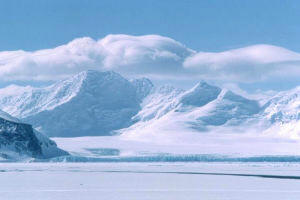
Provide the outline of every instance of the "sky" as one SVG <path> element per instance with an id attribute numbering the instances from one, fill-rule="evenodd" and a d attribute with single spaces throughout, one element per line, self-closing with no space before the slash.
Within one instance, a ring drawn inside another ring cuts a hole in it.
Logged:
<path id="1" fill-rule="evenodd" d="M 23 50 L 27 52 L 53 48 L 64 45 L 77 38 L 88 37 L 95 41 L 101 40 L 110 34 L 124 34 L 133 36 L 150 35 L 158 35 L 173 39 L 194 52 L 192 53 L 181 47 L 177 46 L 172 49 L 164 50 L 165 45 L 174 45 L 167 42 L 160 44 L 159 67 L 169 69 L 163 65 L 174 65 L 177 72 L 183 76 L 186 82 L 194 82 L 199 79 L 208 79 L 217 82 L 234 82 L 246 89 L 272 89 L 279 90 L 288 89 L 300 84 L 296 76 L 278 76 L 283 73 L 279 70 L 286 69 L 298 75 L 298 52 L 300 52 L 300 44 L 299 40 L 300 30 L 299 22 L 300 16 L 300 1 L 272 0 L 235 1 L 231 0 L 209 0 L 205 1 L 191 0 L 180 1 L 168 0 L 161 1 L 155 0 L 117 0 L 50 0 L 11 0 L 1 2 L 0 11 L 0 51 L 8 51 Z M 29 66 L 42 65 L 35 59 L 30 60 L 32 55 L 22 55 L 22 60 L 17 61 L 18 67 L 6 63 L 8 56 L 10 60 L 19 55 L 17 52 L 12 55 L 0 55 L 0 87 L 12 82 L 29 83 L 46 83 L 53 81 L 49 74 L 51 70 L 45 68 L 38 79 L 29 79 L 38 74 L 30 74 L 35 68 Z M 263 56 L 252 56 L 251 49 L 240 52 L 235 52 L 235 56 L 226 58 L 222 55 L 197 55 L 189 58 L 190 54 L 196 54 L 200 52 L 222 52 L 251 46 L 258 44 L 268 44 L 275 48 L 253 48 Z M 155 79 L 163 79 L 173 76 L 178 77 L 178 74 L 170 74 L 173 70 L 149 70 L 150 64 L 147 68 L 141 68 L 133 67 L 137 75 L 149 75 Z M 105 63 L 95 62 L 105 69 L 119 70 L 125 74 L 133 68 L 111 68 L 112 64 L 125 66 L 107 56 L 107 51 L 100 51 Z M 233 73 L 232 66 L 251 65 L 261 66 L 257 68 L 238 68 L 241 73 Z M 271 56 L 282 58 L 264 60 L 260 57 L 268 57 L 264 51 L 272 51 Z M 173 59 L 184 60 L 179 64 L 190 72 L 181 71 Z M 85 68 L 79 67 L 79 70 L 70 70 L 66 73 L 60 73 L 59 78 Z M 138 63 L 130 58 L 130 65 L 145 64 L 144 60 Z M 174 53 L 173 49 L 178 58 L 172 57 L 173 61 L 167 60 L 172 56 L 163 53 Z M 67 65 L 72 59 L 60 63 Z M 150 48 L 148 44 L 138 48 Z M 216 67 L 221 63 L 222 67 L 216 71 Z M 248 76 L 254 76 L 253 80 L 249 80 Z M 277 47 L 284 48 L 284 51 L 276 49 Z M 200 76 L 191 76 L 197 72 Z M 44 60 L 40 62 L 44 64 L 48 61 Z M 155 50 L 159 47 L 150 46 Z M 18 76 L 13 75 L 17 70 Z M 180 55 L 184 52 L 189 55 Z M 174 83 L 174 78 L 169 79 Z M 248 57 L 254 60 L 244 59 Z M 292 51 L 287 53 L 285 50 Z M 178 51 L 182 52 L 177 55 Z"/>

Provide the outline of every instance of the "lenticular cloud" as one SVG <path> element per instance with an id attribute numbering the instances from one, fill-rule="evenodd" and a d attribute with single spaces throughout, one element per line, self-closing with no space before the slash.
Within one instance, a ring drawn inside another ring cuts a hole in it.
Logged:
<path id="1" fill-rule="evenodd" d="M 244 82 L 249 82 L 266 79 L 277 76 L 291 76 L 300 74 L 300 54 L 288 50 L 280 47 L 269 45 L 256 45 L 248 47 L 215 53 L 207 52 L 200 52 L 187 58 L 184 63 L 184 67 L 188 70 L 194 71 L 194 73 L 201 74 L 209 78 L 225 80 L 232 80 Z"/>
<path id="2" fill-rule="evenodd" d="M 2 81 L 21 80 L 39 80 L 44 81 L 61 79 L 73 74 L 89 69 L 95 69 L 105 71 L 112 70 L 128 76 L 148 76 L 154 79 L 166 78 L 173 79 L 201 78 L 205 79 L 226 80 L 241 82 L 250 82 L 278 77 L 294 77 L 300 75 L 300 54 L 280 47 L 269 45 L 256 45 L 238 49 L 215 53 L 209 52 L 197 52 L 170 38 L 157 35 L 134 36 L 126 35 L 109 35 L 101 39 L 95 40 L 88 37 L 75 39 L 67 44 L 51 49 L 47 49 L 30 52 L 22 51 L 8 51 L 0 52 L 0 78 Z"/>
<path id="3" fill-rule="evenodd" d="M 104 38 L 97 41 L 87 37 L 76 39 L 65 45 L 60 46 L 53 49 L 48 49 L 31 52 L 20 51 L 4 52 L 0 52 L 0 76 L 2 80 L 55 80 L 88 69 L 109 70 L 113 70 L 127 74 L 151 74 L 155 75 L 171 73 L 182 69 L 182 63 L 186 57 L 191 55 L 193 51 L 176 41 L 165 37 L 155 35 L 139 36 L 117 35 L 109 35 Z"/>

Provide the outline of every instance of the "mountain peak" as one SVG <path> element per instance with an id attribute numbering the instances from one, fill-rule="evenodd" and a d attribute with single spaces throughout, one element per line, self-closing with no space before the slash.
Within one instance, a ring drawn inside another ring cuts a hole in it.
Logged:
<path id="1" fill-rule="evenodd" d="M 80 89 L 97 87 L 97 85 L 108 84 L 115 81 L 124 83 L 129 81 L 128 80 L 124 78 L 119 74 L 113 71 L 107 71 L 89 70 L 85 70 L 64 80 L 58 82 L 50 87 L 51 88 L 55 88 L 53 87 L 60 88 L 65 88 L 64 91 L 69 90 L 76 93 L 80 91 Z"/>
<path id="2" fill-rule="evenodd" d="M 185 92 L 181 99 L 181 103 L 187 105 L 198 106 L 196 107 L 202 106 L 217 98 L 221 91 L 222 90 L 218 87 L 209 85 L 204 81 L 200 81 L 200 82 L 196 84 L 193 88 Z"/>
<path id="3" fill-rule="evenodd" d="M 103 71 L 93 70 L 89 69 L 91 70 L 86 70 L 79 73 L 71 77 L 70 79 L 73 79 L 79 77 L 83 79 L 89 79 L 105 77 L 124 78 L 121 75 L 113 71 Z"/>
<path id="4" fill-rule="evenodd" d="M 198 82 L 191 90 L 198 90 L 206 88 L 207 89 L 218 88 L 215 86 L 213 86 L 207 83 L 206 81 L 202 80 Z"/>
<path id="5" fill-rule="evenodd" d="M 115 72 L 110 70 L 106 71 L 102 71 L 90 69 L 88 70 L 86 70 L 81 73 L 83 73 L 87 75 L 98 75 L 102 74 L 109 75 L 119 75 L 119 74 Z"/>
<path id="6" fill-rule="evenodd" d="M 119 74 L 112 71 L 103 72 L 94 70 L 88 70 L 79 73 L 63 81 L 61 81 L 51 86 L 28 95 L 24 100 L 20 108 L 25 108 L 21 115 L 22 120 L 28 123 L 34 124 L 35 127 L 39 127 L 39 131 L 43 132 L 51 136 L 82 136 L 82 134 L 89 135 L 109 135 L 111 131 L 126 127 L 131 124 L 131 119 L 138 111 L 140 107 L 135 86 Z M 14 101 L 19 100 L 15 97 Z"/>

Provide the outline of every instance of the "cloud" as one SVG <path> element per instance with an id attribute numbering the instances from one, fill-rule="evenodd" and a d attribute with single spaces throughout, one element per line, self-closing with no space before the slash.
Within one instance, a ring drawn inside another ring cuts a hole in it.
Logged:
<path id="1" fill-rule="evenodd" d="M 273 79 L 277 77 L 295 77 L 300 75 L 300 54 L 280 47 L 268 45 L 258 45 L 216 53 L 208 52 L 197 52 L 170 38 L 157 35 L 134 36 L 126 35 L 109 35 L 101 39 L 95 40 L 87 37 L 75 39 L 67 44 L 51 49 L 47 49 L 31 52 L 21 51 L 8 51 L 0 52 L 0 80 L 5 81 L 25 80 L 32 81 L 41 81 L 58 80 L 87 69 L 96 69 L 104 71 L 109 70 L 113 70 L 127 76 L 147 76 L 155 79 L 179 79 L 183 80 L 188 79 L 210 79 L 234 82 L 253 82 L 262 80 Z"/>
<path id="2" fill-rule="evenodd" d="M 185 58 L 194 53 L 194 52 L 175 40 L 169 38 L 156 35 L 139 36 L 119 35 L 109 35 L 104 38 L 97 41 L 87 37 L 76 39 L 67 44 L 51 49 L 42 50 L 31 52 L 20 51 L 4 52 L 0 52 L 0 78 L 3 80 L 55 80 L 87 69 L 110 70 L 114 70 L 121 73 L 129 75 L 155 75 L 160 76 L 172 74 L 172 76 L 178 72 L 182 73 L 182 64 Z"/>
<path id="3" fill-rule="evenodd" d="M 212 79 L 242 82 L 253 82 L 278 77 L 300 76 L 300 54 L 288 50 L 280 47 L 269 45 L 255 45 L 238 49 L 215 53 L 200 52 L 187 58 L 183 64 L 187 71 L 192 71 L 200 76 Z"/>

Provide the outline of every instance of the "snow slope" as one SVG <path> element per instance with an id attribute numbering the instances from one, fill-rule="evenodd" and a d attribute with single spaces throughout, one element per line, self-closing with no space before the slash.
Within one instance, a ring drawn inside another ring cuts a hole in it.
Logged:
<path id="1" fill-rule="evenodd" d="M 263 132 L 266 134 L 278 135 L 282 137 L 286 137 L 296 139 L 298 140 L 300 137 L 300 87 L 287 91 L 281 92 L 269 100 L 264 107 L 263 117 L 267 119 L 270 124 L 268 128 Z"/>
<path id="2" fill-rule="evenodd" d="M 56 83 L 46 88 L 34 88 L 26 87 L 23 91 L 16 94 L 12 93 L 10 87 L 0 90 L 0 107 L 4 110 L 28 123 L 33 124 L 35 128 L 49 136 L 63 136 L 67 137 L 85 135 L 109 135 L 114 130 L 129 126 L 131 123 L 131 117 L 135 115 L 140 108 L 139 100 L 136 96 L 136 87 L 130 82 L 116 73 L 112 72 L 101 72 L 89 70 L 80 73 L 70 78 Z"/>
<path id="3" fill-rule="evenodd" d="M 189 138 L 189 134 L 201 133 L 234 132 L 239 134 L 247 132 L 242 128 L 256 123 L 256 117 L 260 114 L 261 108 L 257 101 L 247 99 L 230 91 L 214 86 L 212 86 L 203 81 L 198 83 L 195 87 L 187 91 L 180 90 L 169 86 L 163 86 L 155 90 L 144 99 L 141 110 L 134 118 L 137 122 L 130 127 L 120 131 L 123 137 L 127 137 L 131 139 L 150 140 L 154 138 L 158 141 L 163 140 L 167 137 L 172 140 L 181 140 L 184 138 L 188 140 L 194 140 Z"/>
<path id="4" fill-rule="evenodd" d="M 1 110 L 0 111 L 0 118 L 2 118 L 2 119 L 14 122 L 18 122 L 16 123 L 20 122 L 18 119 L 13 117 L 7 113 Z"/>

